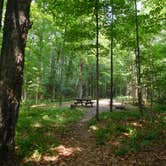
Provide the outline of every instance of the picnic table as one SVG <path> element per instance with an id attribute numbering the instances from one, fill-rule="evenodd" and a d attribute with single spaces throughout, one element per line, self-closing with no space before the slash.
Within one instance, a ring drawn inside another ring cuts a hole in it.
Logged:
<path id="1" fill-rule="evenodd" d="M 75 100 L 74 105 L 77 106 L 87 106 L 85 107 L 89 106 L 93 107 L 93 103 L 94 103 L 91 99 L 87 99 L 83 98 L 85 99 L 78 98 L 76 99 Z"/>

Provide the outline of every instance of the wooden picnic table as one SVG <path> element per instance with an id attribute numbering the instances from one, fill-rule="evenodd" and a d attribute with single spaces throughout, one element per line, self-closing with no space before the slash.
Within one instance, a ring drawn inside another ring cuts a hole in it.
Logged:
<path id="1" fill-rule="evenodd" d="M 95 103 L 90 99 L 82 98 L 79 98 L 75 99 L 74 105 L 77 106 L 79 105 L 84 106 L 89 106 L 89 104 L 92 108 L 93 107 L 93 103 Z"/>

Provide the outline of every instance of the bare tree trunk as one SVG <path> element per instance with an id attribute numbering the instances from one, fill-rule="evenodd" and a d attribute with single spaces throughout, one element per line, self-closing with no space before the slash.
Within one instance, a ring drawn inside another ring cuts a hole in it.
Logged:
<path id="1" fill-rule="evenodd" d="M 136 53 L 135 51 L 136 55 L 136 62 L 137 74 L 137 78 L 138 94 L 138 101 L 139 109 L 141 116 L 143 116 L 142 103 L 142 94 L 141 79 L 141 69 L 140 54 L 139 39 L 139 28 L 138 21 L 137 8 L 137 4 L 136 0 L 134 0 L 135 6 L 135 17 L 136 33 Z"/>
<path id="2" fill-rule="evenodd" d="M 53 49 L 51 45 L 50 52 L 50 83 L 51 87 L 50 85 L 51 91 L 51 101 L 54 101 L 55 97 L 55 58 L 53 54 Z"/>
<path id="3" fill-rule="evenodd" d="M 62 51 L 61 64 L 60 77 L 60 85 L 59 98 L 59 102 L 60 108 L 62 106 L 63 94 L 63 78 L 64 64 L 64 51 Z M 64 42 L 64 44 L 65 44 L 65 43 Z"/>
<path id="4" fill-rule="evenodd" d="M 3 12 L 4 0 L 0 0 L 0 30 L 2 26 L 2 20 Z"/>
<path id="5" fill-rule="evenodd" d="M 151 116 L 152 118 L 153 108 L 153 96 L 154 92 L 153 83 L 153 78 L 151 78 L 151 82 L 150 93 L 150 108 Z"/>
<path id="6" fill-rule="evenodd" d="M 84 61 L 80 60 L 80 64 L 79 68 L 80 66 L 79 75 L 79 98 L 81 99 L 83 96 L 83 83 L 82 76 L 83 66 L 83 62 Z"/>
<path id="7" fill-rule="evenodd" d="M 3 40 L 0 61 L 0 165 L 15 165 L 11 161 L 14 155 L 15 151 L 15 139 L 14 141 L 15 134 L 15 130 L 18 116 L 18 112 L 21 98 L 22 90 L 23 76 L 24 56 L 24 52 L 28 31 L 31 26 L 29 19 L 29 12 L 30 8 L 31 0 L 7 0 L 7 6 L 5 18 L 3 36 Z"/>
<path id="8" fill-rule="evenodd" d="M 99 0 L 96 0 L 95 14 L 96 18 L 96 119 L 99 120 L 99 20 L 98 16 Z"/>
<path id="9" fill-rule="evenodd" d="M 152 120 L 154 117 L 153 107 L 154 97 L 154 92 L 155 86 L 154 88 L 155 75 L 153 74 L 157 73 L 155 71 L 155 67 L 153 61 L 153 57 L 150 56 L 152 56 L 151 53 L 149 58 L 150 62 L 150 66 L 151 70 L 150 77 L 150 112 Z"/>
<path id="10" fill-rule="evenodd" d="M 113 109 L 113 13 L 114 15 L 113 10 L 113 0 L 112 0 L 112 4 L 110 5 L 112 5 L 112 9 L 111 16 L 112 14 L 111 19 L 111 48 L 110 63 L 110 87 L 111 85 L 110 90 L 110 110 L 112 113 Z"/>
<path id="11" fill-rule="evenodd" d="M 64 34 L 64 38 L 62 48 L 62 52 L 61 50 L 62 54 L 61 58 L 60 73 L 60 83 L 59 98 L 59 106 L 61 107 L 62 106 L 63 98 L 63 85 L 64 81 L 63 78 L 64 80 L 63 73 L 64 75 L 64 70 L 65 56 L 65 52 L 66 38 L 67 24 L 65 24 Z M 65 16 L 64 21 L 66 18 Z"/>

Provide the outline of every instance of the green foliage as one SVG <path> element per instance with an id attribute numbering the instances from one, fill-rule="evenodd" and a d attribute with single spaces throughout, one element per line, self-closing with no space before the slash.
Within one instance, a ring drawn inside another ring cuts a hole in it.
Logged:
<path id="1" fill-rule="evenodd" d="M 65 109 L 61 109 L 45 107 L 35 108 L 30 107 L 29 111 L 25 108 L 28 108 L 24 106 L 22 108 L 21 106 L 20 114 L 17 126 L 16 135 L 16 142 L 17 152 L 19 156 L 24 157 L 30 157 L 36 151 L 41 154 L 46 153 L 51 153 L 50 149 L 59 145 L 59 139 L 58 139 L 60 135 L 62 136 L 68 131 L 71 124 L 79 120 L 83 114 L 83 110 L 79 109 L 75 110 Z"/>
<path id="2" fill-rule="evenodd" d="M 158 105 L 160 104 L 154 106 L 154 111 L 158 113 L 166 112 L 166 105 L 160 105 L 162 104 Z"/>
<path id="3" fill-rule="evenodd" d="M 105 145 L 105 142 L 108 141 L 111 136 L 113 132 L 113 129 L 111 128 L 103 128 L 101 129 L 96 131 L 96 144 L 99 145 Z"/>
<path id="4" fill-rule="evenodd" d="M 77 1 L 69 0 L 66 2 L 60 0 L 54 1 L 38 0 L 32 3 L 31 12 L 31 19 L 33 22 L 33 26 L 29 34 L 26 51 L 24 77 L 23 96 L 23 100 L 31 99 L 35 99 L 37 103 L 39 99 L 47 99 L 52 100 L 66 98 L 75 98 L 79 96 L 80 74 L 80 70 L 79 65 L 81 61 L 83 62 L 82 77 L 82 81 L 83 97 L 91 96 L 93 99 L 95 95 L 95 81 L 96 75 L 95 70 L 96 66 L 95 51 L 95 31 L 96 31 L 94 14 L 95 10 L 95 1 Z M 121 96 L 132 96 L 133 100 L 136 100 L 136 89 L 137 87 L 135 59 L 135 20 L 134 5 L 133 1 L 124 0 L 122 1 L 116 0 L 113 5 L 111 1 L 99 1 L 99 54 L 100 52 L 99 65 L 100 70 L 99 77 L 99 97 L 105 98 L 110 96 L 110 43 L 111 35 L 114 39 L 114 66 L 113 85 L 114 97 Z M 140 46 L 141 56 L 141 77 L 142 85 L 147 91 L 147 99 L 150 101 L 151 89 L 154 89 L 153 101 L 163 104 L 166 98 L 164 91 L 166 87 L 165 59 L 165 37 L 164 6 L 165 2 L 162 0 L 159 2 L 151 0 L 147 2 L 142 0 L 138 3 L 142 4 L 138 12 Z M 114 18 L 112 24 L 111 19 L 112 6 L 114 9 Z"/>
<path id="5" fill-rule="evenodd" d="M 98 122 L 93 119 L 89 124 L 91 127 L 91 125 L 95 125 L 97 130 L 95 130 L 96 142 L 99 145 L 111 146 L 112 149 L 115 154 L 121 156 L 130 153 L 137 153 L 137 152 L 147 148 L 151 145 L 152 142 L 165 139 L 165 135 L 164 131 L 166 126 L 166 121 L 165 116 L 159 114 L 159 116 L 156 116 L 154 121 L 152 122 L 151 120 L 147 119 L 146 118 L 145 122 L 140 123 L 140 117 L 138 112 L 136 111 L 127 111 L 123 112 L 116 112 L 110 113 L 106 112 L 102 113 L 100 117 L 100 121 Z M 117 145 L 112 144 L 112 142 L 117 142 Z"/>
<path id="6" fill-rule="evenodd" d="M 101 118 L 106 119 L 104 120 L 112 119 L 110 120 L 114 121 L 126 120 L 131 117 L 134 119 L 140 119 L 140 117 L 139 112 L 135 111 L 126 111 L 128 112 L 122 111 L 124 112 L 114 112 L 113 114 L 109 113 L 106 112 L 102 113 Z"/>

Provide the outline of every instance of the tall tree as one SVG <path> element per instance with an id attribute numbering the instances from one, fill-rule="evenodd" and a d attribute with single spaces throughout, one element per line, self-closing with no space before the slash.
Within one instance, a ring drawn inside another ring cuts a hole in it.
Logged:
<path id="1" fill-rule="evenodd" d="M 139 38 L 139 27 L 138 20 L 137 5 L 137 0 L 134 0 L 135 10 L 135 20 L 136 36 L 136 51 L 135 49 L 136 57 L 136 64 L 137 74 L 137 78 L 138 94 L 138 100 L 139 110 L 141 115 L 143 114 L 142 107 L 142 95 L 141 80 L 141 68 L 140 53 Z"/>
<path id="2" fill-rule="evenodd" d="M 2 22 L 3 9 L 4 0 L 1 0 L 0 3 L 0 28 L 1 30 Z"/>
<path id="3" fill-rule="evenodd" d="M 99 4 L 99 0 L 96 0 L 95 12 L 96 20 L 96 119 L 99 120 L 99 20 L 98 16 Z"/>
<path id="4" fill-rule="evenodd" d="M 112 9 L 111 14 L 111 45 L 110 43 L 111 47 L 110 60 L 110 87 L 111 85 L 110 90 L 110 110 L 112 113 L 113 107 L 113 13 L 114 15 L 113 10 L 113 0 L 111 2 Z"/>
<path id="5" fill-rule="evenodd" d="M 14 155 L 15 149 L 15 139 L 14 141 L 15 134 L 15 130 L 18 116 L 18 112 L 20 103 L 21 95 L 22 90 L 21 90 L 23 79 L 24 54 L 24 52 L 28 31 L 31 26 L 29 19 L 29 15 L 31 0 L 24 0 L 26 1 L 18 0 L 8 0 L 7 2 L 5 18 L 3 36 L 3 40 L 0 61 L 0 165 L 14 165 L 11 161 Z"/>

